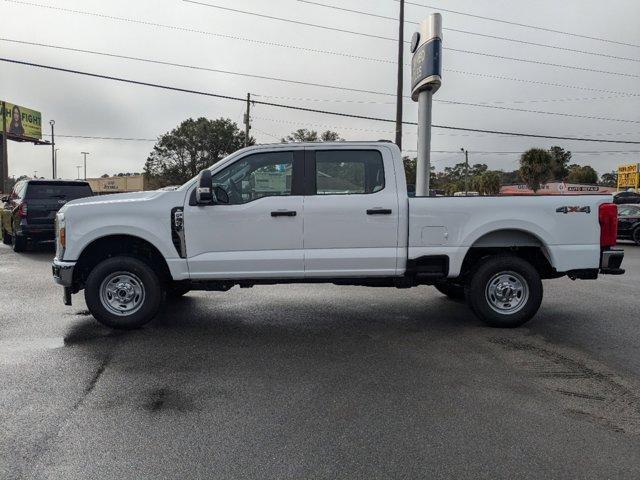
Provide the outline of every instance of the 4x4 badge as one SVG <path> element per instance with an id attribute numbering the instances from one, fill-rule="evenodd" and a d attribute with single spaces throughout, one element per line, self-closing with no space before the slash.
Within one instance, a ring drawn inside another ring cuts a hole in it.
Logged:
<path id="1" fill-rule="evenodd" d="M 590 214 L 591 210 L 589 206 L 579 207 L 581 206 L 562 206 L 564 207 L 559 207 L 556 209 L 556 213 L 561 213 L 565 214 L 572 213 L 585 213 Z"/>

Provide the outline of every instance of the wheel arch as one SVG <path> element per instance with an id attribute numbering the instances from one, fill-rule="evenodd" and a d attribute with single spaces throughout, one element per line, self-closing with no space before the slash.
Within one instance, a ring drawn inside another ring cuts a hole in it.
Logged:
<path id="1" fill-rule="evenodd" d="M 83 248 L 74 267 L 73 282 L 77 291 L 82 288 L 90 272 L 97 264 L 106 259 L 120 255 L 130 256 L 141 260 L 148 264 L 158 275 L 165 282 L 172 279 L 169 267 L 166 260 L 157 247 L 148 240 L 135 235 L 125 234 L 108 234 L 94 239 Z"/>
<path id="2" fill-rule="evenodd" d="M 528 261 L 536 268 L 542 278 L 554 278 L 558 275 L 553 266 L 552 254 L 544 240 L 537 234 L 527 229 L 515 228 L 500 228 L 481 234 L 469 247 L 462 262 L 461 273 L 463 277 L 469 273 L 477 263 L 488 256 L 508 253 Z"/>

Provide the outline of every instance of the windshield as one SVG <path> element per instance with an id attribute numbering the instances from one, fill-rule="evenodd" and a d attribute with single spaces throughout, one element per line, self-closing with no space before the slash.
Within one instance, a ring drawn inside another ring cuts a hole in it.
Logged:
<path id="1" fill-rule="evenodd" d="M 67 183 L 53 182 L 49 183 L 41 182 L 36 183 L 30 183 L 27 188 L 26 195 L 26 199 L 40 199 L 57 198 L 69 200 L 92 196 L 93 193 L 88 183 Z"/>

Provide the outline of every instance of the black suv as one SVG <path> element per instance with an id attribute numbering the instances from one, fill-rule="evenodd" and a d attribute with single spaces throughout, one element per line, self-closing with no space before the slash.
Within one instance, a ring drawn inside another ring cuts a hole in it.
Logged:
<path id="1" fill-rule="evenodd" d="M 3 243 L 13 246 L 14 251 L 19 252 L 25 249 L 29 240 L 38 242 L 54 240 L 55 236 L 54 222 L 57 211 L 68 201 L 93 195 L 90 185 L 85 181 L 49 180 L 38 180 L 34 179 L 17 182 L 11 194 L 0 199 L 5 204 L 0 213 L 1 217 L 0 227 Z"/>

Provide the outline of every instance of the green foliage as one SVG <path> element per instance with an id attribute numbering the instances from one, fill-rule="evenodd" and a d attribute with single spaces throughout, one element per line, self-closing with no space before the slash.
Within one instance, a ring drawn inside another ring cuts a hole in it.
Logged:
<path id="1" fill-rule="evenodd" d="M 497 171 L 486 170 L 475 179 L 475 188 L 480 194 L 485 195 L 496 195 L 500 192 L 501 182 L 501 173 Z"/>
<path id="2" fill-rule="evenodd" d="M 532 148 L 522 154 L 520 161 L 520 166 L 519 173 L 522 180 L 527 184 L 529 188 L 535 192 L 539 190 L 541 185 L 549 180 L 553 174 L 553 157 L 548 151 L 537 148 Z"/>
<path id="3" fill-rule="evenodd" d="M 598 175 L 596 171 L 590 166 L 586 166 L 572 165 L 569 171 L 567 179 L 568 183 L 589 184 L 596 184 L 598 181 Z"/>
<path id="4" fill-rule="evenodd" d="M 319 136 L 317 131 L 302 128 L 295 131 L 286 137 L 282 138 L 280 142 L 285 143 L 308 142 L 319 142 L 342 141 L 340 134 L 329 130 L 322 132 Z"/>
<path id="5" fill-rule="evenodd" d="M 552 177 L 550 178 L 560 181 L 565 180 L 569 174 L 569 170 L 567 166 L 571 159 L 572 155 L 570 151 L 566 151 L 562 148 L 558 146 L 554 146 L 549 149 L 549 151 L 552 157 Z"/>
<path id="6" fill-rule="evenodd" d="M 608 187 L 617 187 L 617 180 L 618 176 L 616 171 L 613 171 L 602 174 L 601 179 L 600 185 Z"/>
<path id="7" fill-rule="evenodd" d="M 160 137 L 146 161 L 144 173 L 152 189 L 170 185 L 179 185 L 194 177 L 202 170 L 210 166 L 244 146 L 245 135 L 232 120 L 223 118 L 212 120 L 201 117 L 196 120 L 190 119 L 184 121 L 176 128 Z M 252 145 L 256 142 L 250 137 L 247 144 Z"/>

